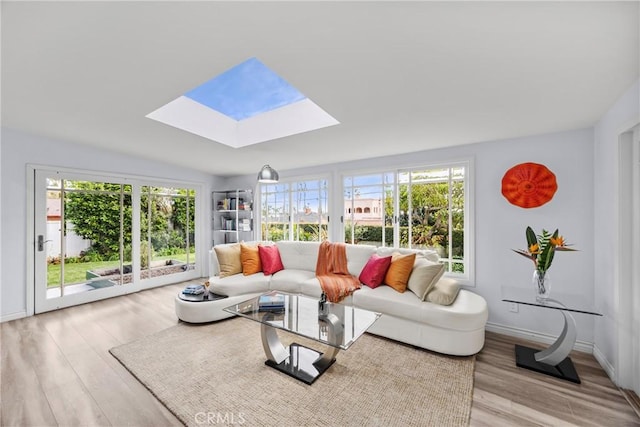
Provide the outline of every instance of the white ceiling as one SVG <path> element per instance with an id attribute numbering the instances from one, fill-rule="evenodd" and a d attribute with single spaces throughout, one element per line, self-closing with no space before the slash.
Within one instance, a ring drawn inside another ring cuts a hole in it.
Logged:
<path id="1" fill-rule="evenodd" d="M 265 162 L 280 170 L 592 126 L 626 89 L 638 79 L 640 58 L 639 2 L 262 2 L 2 2 L 2 126 L 177 164 L 224 176 L 256 173 Z M 144 116 L 192 88 L 250 57 L 256 57 L 338 120 L 340 125 L 246 147 L 234 149 L 151 120 Z"/>

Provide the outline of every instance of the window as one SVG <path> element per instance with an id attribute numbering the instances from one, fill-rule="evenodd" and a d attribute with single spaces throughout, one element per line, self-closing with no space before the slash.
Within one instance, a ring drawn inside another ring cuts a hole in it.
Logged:
<path id="1" fill-rule="evenodd" d="M 343 182 L 344 202 L 347 209 L 347 214 L 344 219 L 345 242 L 360 244 L 370 244 L 378 246 L 393 246 L 393 228 L 392 224 L 393 212 L 393 197 L 395 178 L 393 173 L 382 173 L 378 174 L 345 177 Z M 372 206 L 380 206 L 380 211 L 365 216 L 362 212 L 362 206 Z M 382 209 L 383 205 L 390 207 L 386 211 Z"/>
<path id="2" fill-rule="evenodd" d="M 430 248 L 437 251 L 449 274 L 456 275 L 463 279 L 471 279 L 470 236 L 469 172 L 470 162 L 392 171 L 375 174 L 345 176 L 343 182 L 345 207 L 355 207 L 354 215 L 347 212 L 344 222 L 345 241 L 350 243 L 409 248 Z M 358 207 L 363 207 L 365 213 L 371 208 L 370 213 L 358 214 Z"/>
<path id="3" fill-rule="evenodd" d="M 328 225 L 329 221 L 328 210 L 328 184 L 326 179 L 316 179 L 285 183 L 269 184 L 263 184 L 260 188 L 260 207 L 261 239 L 266 240 L 278 241 L 283 240 L 306 241 L 321 241 L 328 238 Z"/>

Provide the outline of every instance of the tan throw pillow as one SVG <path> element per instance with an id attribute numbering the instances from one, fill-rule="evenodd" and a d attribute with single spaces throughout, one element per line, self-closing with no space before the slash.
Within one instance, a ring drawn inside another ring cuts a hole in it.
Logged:
<path id="1" fill-rule="evenodd" d="M 399 253 L 393 253 L 391 264 L 386 272 L 384 283 L 401 293 L 406 291 L 408 279 L 411 274 L 416 255 L 415 253 L 411 254 L 403 255 Z"/>
<path id="2" fill-rule="evenodd" d="M 460 289 L 460 285 L 453 279 L 449 278 L 441 278 L 435 285 L 431 291 L 427 294 L 426 301 L 445 306 L 451 305 L 456 299 Z"/>
<path id="3" fill-rule="evenodd" d="M 425 258 L 418 257 L 415 262 L 410 277 L 409 276 L 407 287 L 423 301 L 425 301 L 427 295 L 442 276 L 444 273 L 445 268 L 444 264 L 435 263 Z"/>
<path id="4" fill-rule="evenodd" d="M 222 278 L 236 274 L 242 273 L 241 252 L 240 244 L 233 244 L 229 245 L 223 245 L 214 247 L 220 268 L 219 277 Z"/>
<path id="5" fill-rule="evenodd" d="M 243 275 L 249 275 L 257 273 L 262 271 L 261 261 L 260 260 L 258 246 L 256 245 L 249 245 L 242 243 L 240 245 L 241 253 L 241 257 L 242 271 Z"/>

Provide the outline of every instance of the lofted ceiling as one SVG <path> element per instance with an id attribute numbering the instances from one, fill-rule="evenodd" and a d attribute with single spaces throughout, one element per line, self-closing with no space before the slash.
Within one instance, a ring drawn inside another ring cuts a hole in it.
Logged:
<path id="1" fill-rule="evenodd" d="M 55 2 L 1 2 L 2 126 L 184 166 L 223 176 L 256 173 L 265 162 L 281 170 L 485 141 L 589 127 L 638 79 L 640 58 L 639 2 L 272 2 Z M 232 148 L 148 119 L 146 115 L 210 78 L 254 56 L 341 122 L 335 126 L 240 148 Z"/>

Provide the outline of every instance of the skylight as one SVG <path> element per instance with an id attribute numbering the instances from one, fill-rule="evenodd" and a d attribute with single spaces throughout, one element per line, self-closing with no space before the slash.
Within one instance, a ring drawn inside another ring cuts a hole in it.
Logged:
<path id="1" fill-rule="evenodd" d="M 339 124 L 336 120 L 257 59 L 250 58 L 189 91 L 168 104 L 147 115 L 150 118 L 175 127 L 236 148 Z"/>

